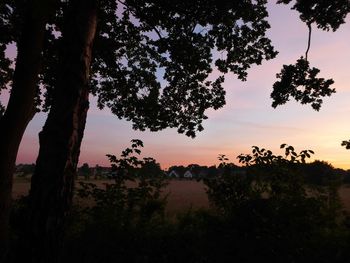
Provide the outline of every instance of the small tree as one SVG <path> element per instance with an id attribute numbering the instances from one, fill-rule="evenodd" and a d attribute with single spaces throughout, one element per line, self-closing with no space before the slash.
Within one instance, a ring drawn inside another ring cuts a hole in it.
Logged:
<path id="1" fill-rule="evenodd" d="M 160 168 L 159 164 L 152 158 L 147 158 L 139 159 L 137 155 L 141 153 L 140 147 L 144 147 L 142 141 L 138 140 L 132 140 L 132 146 L 123 151 L 120 158 L 110 154 L 107 155 L 110 161 L 112 170 L 115 174 L 114 179 L 114 183 L 105 184 L 105 189 L 98 188 L 95 184 L 79 182 L 82 187 L 78 192 L 79 196 L 85 198 L 93 198 L 95 205 L 85 210 L 87 214 L 96 224 L 101 220 L 106 224 L 106 220 L 110 226 L 119 228 L 122 230 L 126 230 L 131 227 L 141 227 L 155 219 L 163 218 L 167 195 L 163 196 L 161 195 L 163 188 L 167 185 L 166 177 Z M 131 181 L 136 183 L 136 186 L 131 186 L 126 183 Z"/>
<path id="2" fill-rule="evenodd" d="M 94 169 L 94 176 L 96 180 L 99 176 L 101 179 L 102 173 L 101 175 L 102 171 L 102 167 L 97 164 L 96 165 Z"/>
<path id="3" fill-rule="evenodd" d="M 87 181 L 90 178 L 91 172 L 89 165 L 86 163 L 84 163 L 79 169 L 79 175 L 84 176 Z"/>
<path id="4" fill-rule="evenodd" d="M 240 241 L 236 244 L 244 251 L 248 251 L 252 248 L 263 256 L 270 255 L 276 256 L 276 262 L 304 262 L 306 255 L 314 256 L 314 249 L 319 249 L 319 245 L 339 231 L 339 202 L 337 198 L 337 192 L 330 188 L 323 191 L 319 188 L 311 189 L 305 182 L 300 167 L 313 152 L 308 149 L 297 153 L 292 146 L 284 144 L 280 146 L 285 150 L 285 155 L 275 155 L 269 150 L 253 146 L 252 154 L 242 154 L 237 158 L 245 166 L 247 173 L 232 174 L 226 169 L 227 165 L 222 157 L 221 173 L 204 181 L 208 188 L 207 193 L 212 206 L 223 216 L 223 224 L 227 223 L 224 234 L 234 236 Z"/>
<path id="5" fill-rule="evenodd" d="M 18 176 L 25 177 L 29 175 L 32 175 L 35 169 L 35 164 L 21 164 L 19 170 L 17 167 L 17 171 L 20 172 L 20 175 Z"/>

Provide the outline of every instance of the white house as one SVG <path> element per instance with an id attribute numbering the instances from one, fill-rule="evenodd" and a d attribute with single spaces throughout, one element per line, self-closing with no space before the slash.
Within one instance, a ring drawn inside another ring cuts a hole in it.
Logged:
<path id="1" fill-rule="evenodd" d="M 184 173 L 183 177 L 186 178 L 193 178 L 194 177 L 192 172 L 189 170 L 188 170 Z"/>
<path id="2" fill-rule="evenodd" d="M 172 172 L 171 170 L 169 174 L 168 172 L 168 175 L 169 177 L 178 178 L 180 177 L 178 173 L 174 170 L 172 170 Z"/>

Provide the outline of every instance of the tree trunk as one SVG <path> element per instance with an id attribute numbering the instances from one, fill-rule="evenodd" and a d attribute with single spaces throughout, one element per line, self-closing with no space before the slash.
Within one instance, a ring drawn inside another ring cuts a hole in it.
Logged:
<path id="1" fill-rule="evenodd" d="M 9 227 L 8 227 L 12 196 L 13 175 L 15 168 L 15 162 L 19 146 L 25 130 L 29 122 L 35 114 L 34 101 L 37 87 L 38 75 L 40 69 L 41 55 L 45 31 L 45 26 L 51 9 L 52 1 L 38 0 L 34 0 L 28 2 L 27 13 L 23 25 L 20 39 L 18 45 L 18 53 L 10 98 L 5 112 L 0 121 L 0 220 L 0 261 L 4 257 L 7 250 L 8 244 Z"/>
<path id="2" fill-rule="evenodd" d="M 39 134 L 40 148 L 36 164 L 36 169 L 32 178 L 30 194 L 30 203 L 31 207 L 29 227 L 33 262 L 56 262 L 59 257 L 62 244 L 65 217 L 70 208 L 73 195 L 74 179 L 76 171 L 89 103 L 88 99 L 89 93 L 89 83 L 92 49 L 97 23 L 97 13 L 95 0 L 73 0 L 69 10 L 65 17 L 65 26 L 63 30 L 63 49 L 61 55 L 60 72 L 53 96 L 53 103 L 43 129 Z"/>

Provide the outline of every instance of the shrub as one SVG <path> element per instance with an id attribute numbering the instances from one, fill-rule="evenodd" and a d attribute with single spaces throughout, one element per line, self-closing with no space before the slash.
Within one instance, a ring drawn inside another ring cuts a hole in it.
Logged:
<path id="1" fill-rule="evenodd" d="M 251 154 L 242 155 L 238 156 L 239 161 L 246 167 L 246 174 L 232 174 L 224 161 L 220 164 L 221 172 L 215 177 L 203 180 L 207 187 L 208 198 L 213 208 L 221 214 L 226 222 L 225 231 L 235 237 L 233 243 L 240 248 L 239 253 L 242 260 L 253 253 L 259 257 L 280 262 L 298 262 L 305 259 L 316 260 L 318 248 L 326 243 L 330 235 L 334 235 L 341 227 L 339 217 L 341 208 L 337 192 L 339 185 L 331 184 L 326 187 L 311 187 L 305 183 L 304 177 L 301 169 L 302 165 L 313 152 L 309 150 L 304 150 L 297 154 L 292 146 L 280 145 L 285 152 L 284 156 L 274 154 L 270 151 L 254 146 Z M 329 251 L 337 251 L 337 247 L 328 247 Z"/>
<path id="2" fill-rule="evenodd" d="M 88 254 L 96 256 L 95 250 L 101 250 L 101 253 L 111 246 L 115 249 L 114 253 L 110 251 L 108 257 L 115 255 L 119 251 L 119 256 L 123 257 L 123 252 L 115 246 L 120 245 L 126 249 L 124 242 L 131 243 L 143 235 L 146 237 L 148 232 L 156 232 L 157 225 L 165 225 L 164 211 L 166 203 L 167 195 L 162 195 L 162 191 L 167 182 L 164 174 L 154 159 L 150 158 L 145 158 L 141 160 L 137 157 L 141 152 L 139 148 L 143 146 L 141 141 L 133 139 L 131 148 L 124 150 L 119 158 L 113 155 L 107 155 L 111 163 L 112 168 L 113 182 L 105 184 L 105 188 L 100 188 L 92 183 L 79 182 L 81 187 L 77 192 L 80 198 L 92 200 L 92 204 L 87 206 L 76 206 L 70 219 L 70 224 L 67 230 L 68 251 L 76 255 Z M 70 247 L 79 240 L 79 245 L 73 253 Z M 94 262 L 96 259 L 85 259 L 89 262 Z M 85 247 L 91 251 L 80 250 Z"/>

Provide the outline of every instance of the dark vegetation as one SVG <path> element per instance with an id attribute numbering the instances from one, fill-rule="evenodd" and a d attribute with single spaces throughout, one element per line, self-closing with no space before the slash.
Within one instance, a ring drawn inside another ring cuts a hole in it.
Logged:
<path id="1" fill-rule="evenodd" d="M 87 205 L 76 203 L 69 216 L 64 236 L 64 246 L 61 258 L 62 262 L 225 262 L 229 261 L 246 262 L 266 261 L 275 262 L 345 262 L 350 255 L 350 227 L 348 215 L 342 210 L 337 191 L 341 184 L 341 177 L 336 175 L 333 168 L 327 163 L 318 161 L 311 163 L 305 162 L 312 152 L 308 150 L 297 153 L 292 146 L 281 145 L 285 152 L 283 156 L 274 154 L 268 150 L 253 147 L 252 154 L 238 156 L 239 161 L 245 168 L 246 173 L 236 173 L 225 156 L 220 156 L 221 164 L 217 167 L 218 173 L 202 178 L 206 186 L 211 208 L 207 210 L 187 210 L 173 218 L 166 217 L 164 212 L 167 197 L 160 194 L 169 179 L 162 171 L 153 158 L 138 158 L 142 144 L 139 140 L 133 140 L 132 147 L 123 151 L 120 158 L 113 155 L 108 155 L 111 162 L 111 169 L 115 175 L 112 182 L 102 189 L 90 182 L 82 182 L 77 194 L 83 199 L 93 200 Z M 21 221 L 27 212 L 26 197 L 17 201 L 11 217 L 14 250 L 26 251 L 18 239 L 25 230 Z M 27 255 L 14 253 L 13 262 L 24 260 Z M 133 187 L 126 187 L 127 180 L 135 183 Z"/>
<path id="2" fill-rule="evenodd" d="M 245 172 L 232 175 L 223 155 L 219 174 L 204 178 L 213 207 L 213 211 L 191 212 L 171 223 L 161 215 L 165 200 L 159 199 L 163 175 L 154 159 L 139 160 L 128 155 L 139 151 L 140 142 L 135 141 L 133 147 L 123 152 L 121 160 L 110 155 L 116 183 L 102 190 L 88 184 L 83 185 L 82 196 L 95 200 L 95 207 L 71 209 L 75 179 L 89 105 L 89 93 L 97 97 L 99 108 L 108 107 L 118 117 L 132 122 L 134 129 L 156 131 L 171 127 L 191 137 L 203 130 L 202 122 L 207 118 L 205 110 L 221 108 L 225 103 L 225 91 L 222 86 L 226 74 L 231 73 L 244 82 L 250 67 L 274 58 L 277 54 L 266 34 L 268 27 L 266 1 L 206 1 L 72 0 L 68 1 L 54 0 L 0 1 L 0 90 L 11 89 L 8 106 L 0 105 L 0 260 L 10 260 L 16 253 L 7 252 L 24 251 L 17 256 L 27 256 L 30 262 L 57 262 L 60 256 L 67 260 L 101 262 L 120 260 L 135 262 L 170 261 L 203 262 L 223 261 L 225 256 L 231 256 L 238 261 L 250 261 L 254 256 L 275 261 L 288 261 L 292 262 L 309 259 L 323 261 L 333 255 L 333 262 L 345 258 L 347 232 L 343 217 L 337 215 L 336 189 L 339 181 L 324 167 L 322 179 L 309 172 L 306 184 L 299 171 L 307 168 L 300 165 L 311 152 L 307 151 L 297 154 L 288 146 L 286 157 L 275 156 L 270 152 L 255 148 L 252 156 L 241 156 L 241 160 L 246 167 Z M 273 107 L 286 103 L 291 97 L 319 111 L 323 97 L 334 94 L 333 81 L 319 77 L 319 69 L 310 66 L 308 59 L 312 25 L 324 30 L 337 30 L 350 10 L 349 0 L 326 1 L 278 0 L 278 4 L 289 4 L 300 13 L 300 19 L 309 27 L 309 39 L 305 55 L 293 65 L 284 65 L 272 90 Z M 16 157 L 22 137 L 28 124 L 36 112 L 42 110 L 48 112 L 48 117 L 40 134 L 40 149 L 32 178 L 29 198 L 16 203 L 11 217 L 12 233 L 9 226 L 12 204 L 11 194 Z M 18 53 L 15 62 L 8 58 L 5 51 L 9 45 L 16 45 Z M 136 175 L 139 187 L 132 189 L 125 188 L 125 180 L 129 180 Z M 79 171 L 88 179 L 90 171 L 86 165 Z M 213 66 L 221 74 L 212 80 Z M 349 141 L 343 141 L 342 145 L 349 149 Z M 215 57 L 216 50 L 221 56 Z"/>

